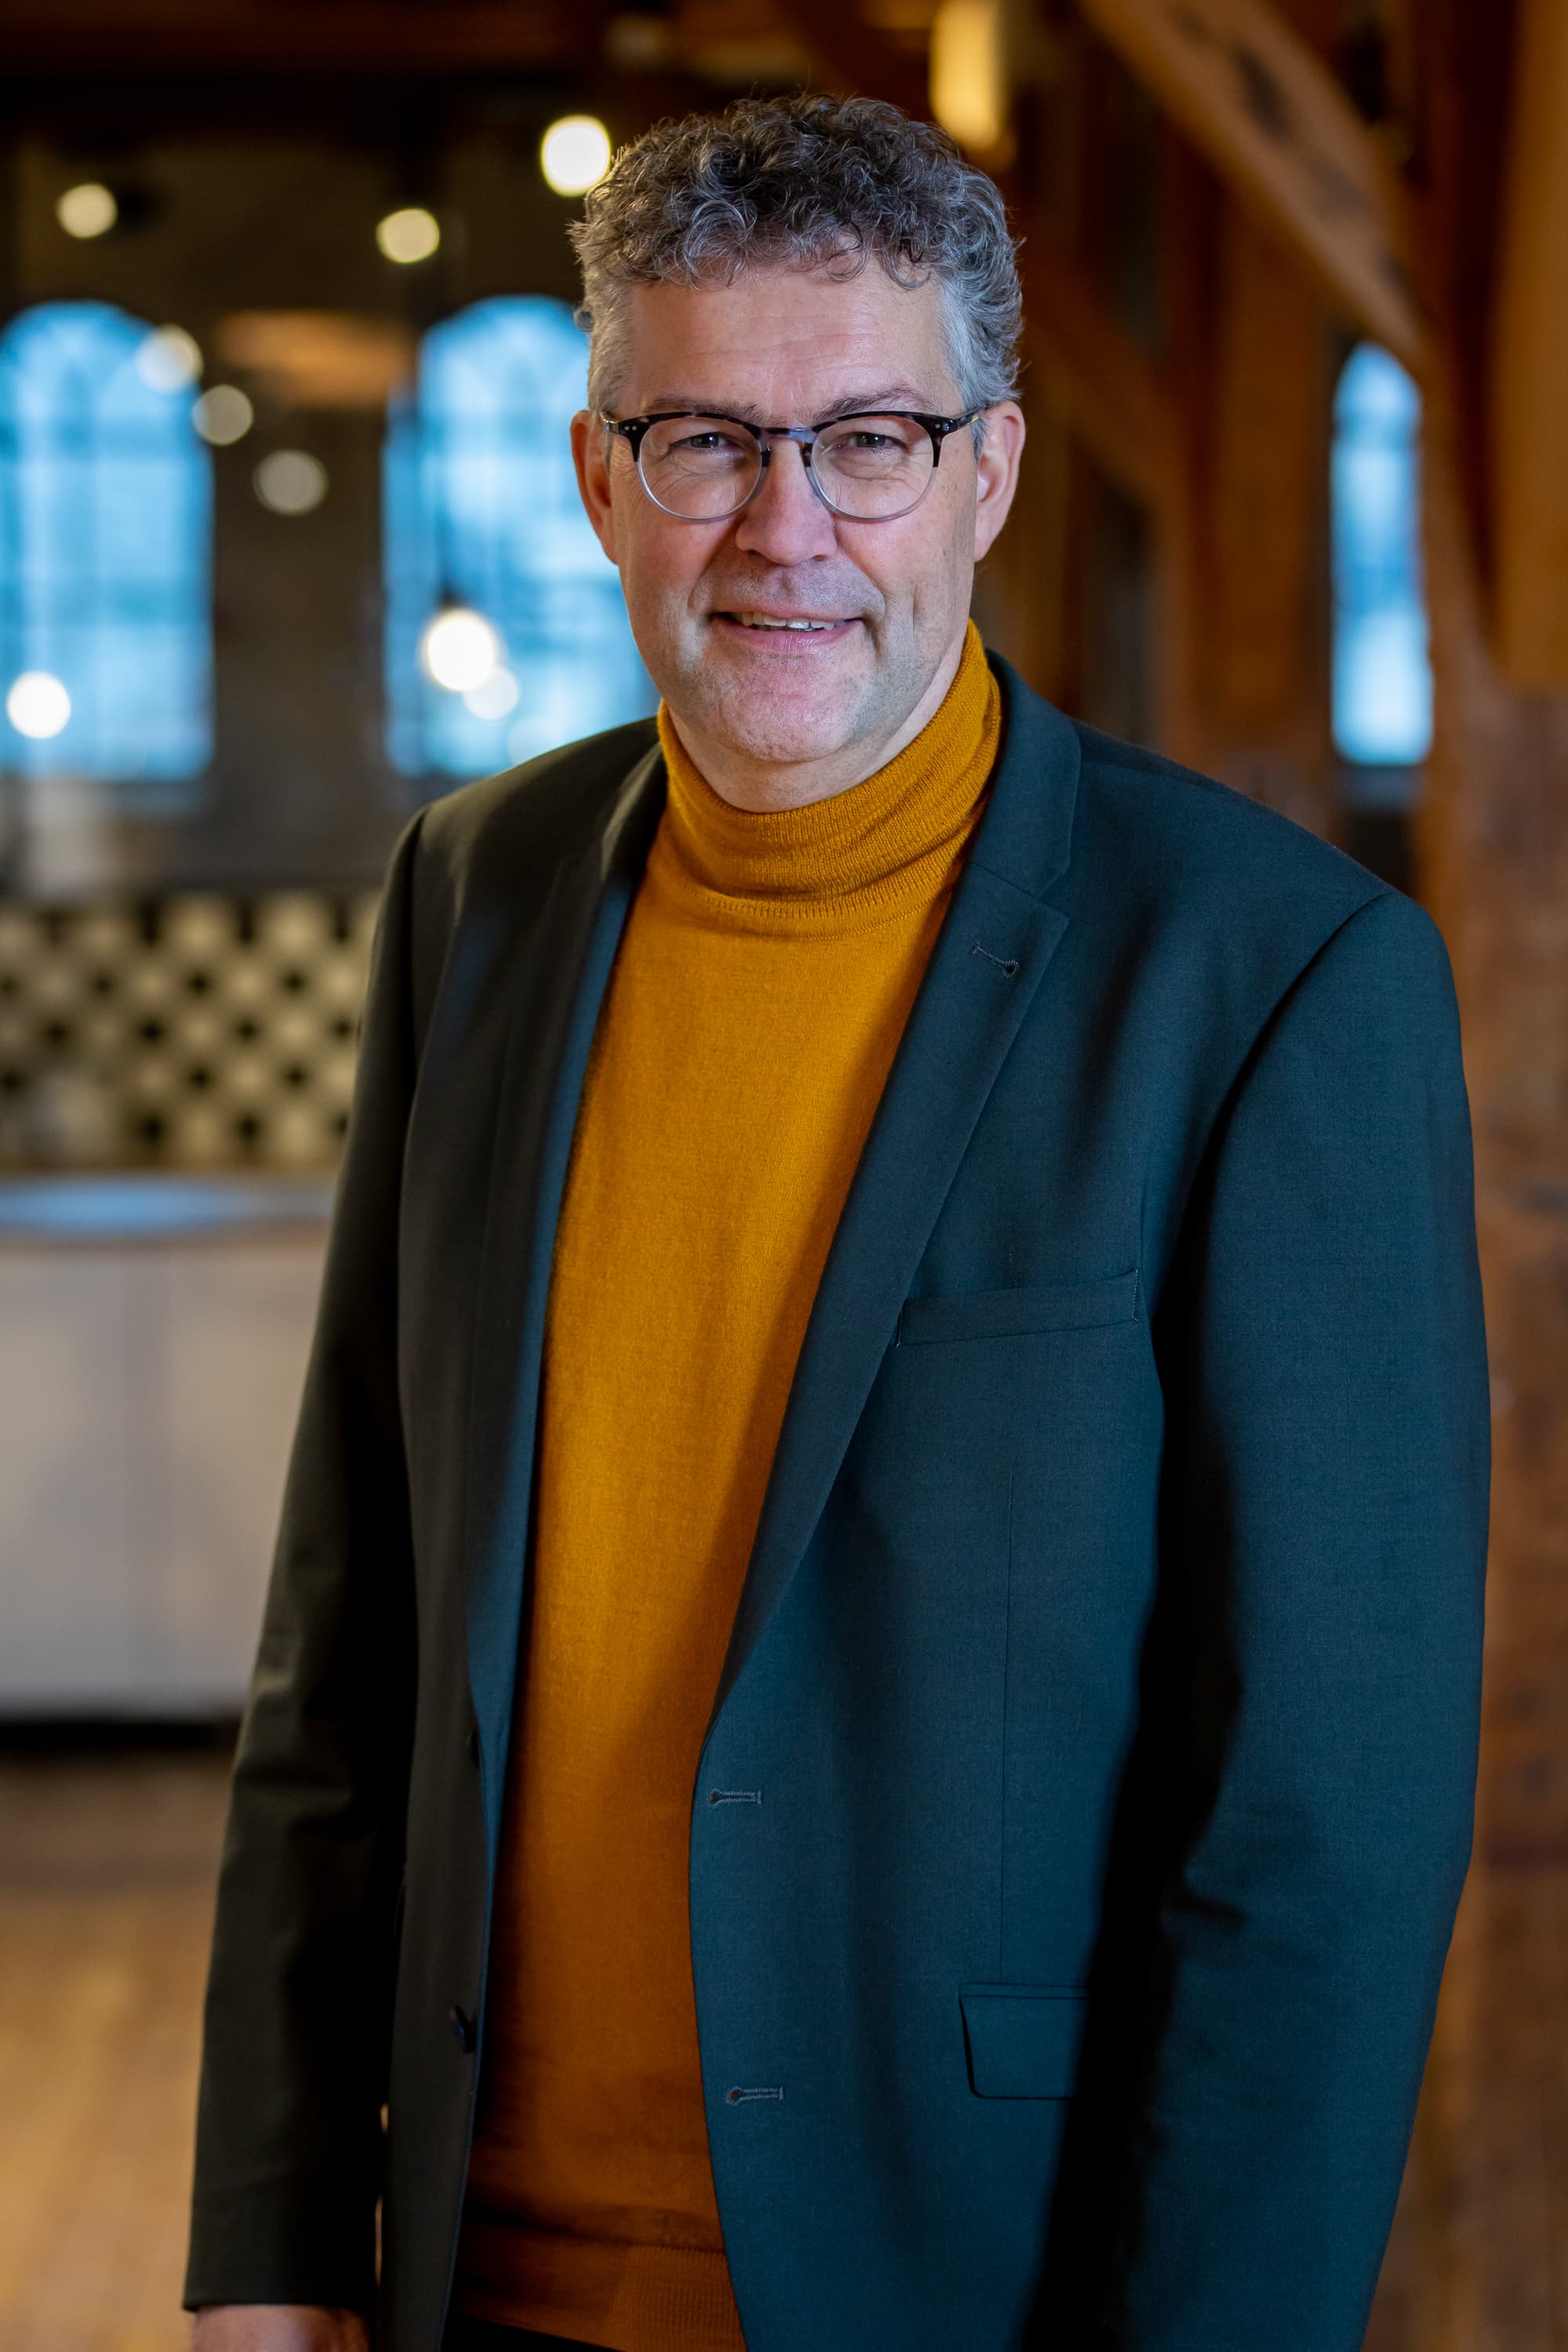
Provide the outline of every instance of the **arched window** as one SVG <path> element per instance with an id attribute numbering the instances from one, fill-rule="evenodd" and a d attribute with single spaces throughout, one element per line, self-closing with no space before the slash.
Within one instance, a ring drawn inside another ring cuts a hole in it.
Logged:
<path id="1" fill-rule="evenodd" d="M 585 401 L 586 341 L 563 303 L 538 296 L 485 299 L 432 329 L 424 339 L 416 389 L 392 407 L 384 463 L 384 544 L 389 757 L 399 772 L 472 777 L 650 711 L 657 698 L 634 646 L 616 575 L 605 559 L 580 505 L 568 442 L 568 419 Z M 488 623 L 499 645 L 499 661 L 489 676 L 462 688 L 437 684 L 421 658 L 421 643 L 444 604 L 469 609 Z"/>
<path id="2" fill-rule="evenodd" d="M 1331 478 L 1333 626 L 1332 713 L 1334 743 L 1343 760 L 1362 767 L 1405 770 L 1426 759 L 1431 744 L 1433 695 L 1420 543 L 1419 391 L 1406 372 L 1381 347 L 1364 342 L 1352 354 L 1342 373 L 1335 399 Z"/>
<path id="3" fill-rule="evenodd" d="M 98 301 L 56 301 L 25 310 L 0 335 L 0 761 L 23 774 L 58 772 L 126 787 L 122 805 L 169 813 L 190 805 L 189 782 L 206 766 L 211 752 L 211 460 L 192 420 L 196 388 L 165 338 L 116 308 Z M 17 679 L 40 675 L 55 686 L 16 694 Z"/>

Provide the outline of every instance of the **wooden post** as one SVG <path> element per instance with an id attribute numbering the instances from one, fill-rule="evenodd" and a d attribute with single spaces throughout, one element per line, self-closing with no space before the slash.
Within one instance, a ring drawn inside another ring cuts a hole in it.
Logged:
<path id="1" fill-rule="evenodd" d="M 1568 2203 L 1568 1984 L 1563 1961 L 1568 1874 L 1568 694 L 1524 696 L 1506 684 L 1488 644 L 1479 570 L 1460 490 L 1455 411 L 1438 394 L 1427 408 L 1427 562 L 1437 686 L 1437 738 L 1417 835 L 1422 892 L 1447 932 L 1460 996 L 1477 1150 L 1478 1209 L 1493 1382 L 1494 1485 L 1483 1763 L 1474 1862 L 1446 1981 L 1388 2287 L 1368 2343 L 1377 2352 L 1556 2352 L 1568 2267 L 1561 2222 Z"/>
<path id="2" fill-rule="evenodd" d="M 1525 687 L 1568 687 L 1568 13 L 1560 0 L 1527 0 L 1521 9 L 1497 307 L 1491 456 L 1496 521 L 1496 637 L 1500 660 L 1511 679 Z"/>
<path id="3" fill-rule="evenodd" d="M 1197 543 L 1191 586 L 1204 614 L 1194 648 L 1198 681 L 1195 757 L 1206 770 L 1320 833 L 1331 833 L 1334 820 L 1333 770 L 1329 739 L 1328 480 L 1332 331 L 1313 287 L 1276 236 L 1232 201 L 1225 202 L 1216 225 L 1216 294 L 1208 381 L 1193 426 L 1202 474 L 1194 505 Z"/>
<path id="4" fill-rule="evenodd" d="M 1417 834 L 1418 890 L 1446 932 L 1458 986 L 1476 1141 L 1479 1220 L 1493 1383 L 1494 1483 L 1483 1756 L 1474 1863 L 1447 1977 L 1406 2193 L 1369 2344 L 1377 2352 L 1557 2352 L 1568 2285 L 1568 1972 L 1563 1964 L 1568 1901 L 1568 691 L 1521 691 L 1503 676 L 1493 637 L 1490 435 L 1497 386 L 1489 383 L 1510 87 L 1510 10 L 1475 9 L 1468 0 L 1425 0 L 1410 19 L 1426 108 L 1418 129 L 1426 181 L 1425 266 L 1442 349 L 1428 383 L 1424 489 L 1436 701 L 1436 742 Z"/>

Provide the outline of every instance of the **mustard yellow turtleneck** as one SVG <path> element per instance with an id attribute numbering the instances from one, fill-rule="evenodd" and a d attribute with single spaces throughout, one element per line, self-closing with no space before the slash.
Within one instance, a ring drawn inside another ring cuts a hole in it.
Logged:
<path id="1" fill-rule="evenodd" d="M 468 2314 L 626 2352 L 744 2352 L 721 2237 L 705 2128 L 688 1926 L 688 1839 L 693 1779 L 805 1327 L 852 1172 L 979 814 L 1000 735 L 1000 697 L 972 625 L 953 687 L 915 742 L 863 783 L 786 813 L 735 810 L 696 771 L 661 709 L 668 796 L 595 1033 L 555 1243 L 545 1336 L 536 1535 L 491 1948 L 487 2058 L 458 2265 L 458 2306 Z"/>

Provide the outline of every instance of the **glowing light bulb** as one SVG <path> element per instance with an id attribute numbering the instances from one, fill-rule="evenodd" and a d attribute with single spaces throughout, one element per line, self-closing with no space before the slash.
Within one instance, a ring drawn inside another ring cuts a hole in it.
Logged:
<path id="1" fill-rule="evenodd" d="M 288 449 L 272 452 L 257 465 L 252 482 L 260 503 L 279 515 L 296 516 L 310 512 L 322 501 L 328 487 L 327 470 L 318 458 L 303 451 Z"/>
<path id="2" fill-rule="evenodd" d="M 603 122 L 588 115 L 572 115 L 554 121 L 544 133 L 540 149 L 541 168 L 550 188 L 561 195 L 577 195 L 584 193 L 603 179 L 610 165 L 612 148 L 609 134 Z"/>
<path id="3" fill-rule="evenodd" d="M 178 326 L 165 326 L 149 333 L 136 350 L 134 363 L 139 374 L 150 389 L 165 394 L 179 392 L 195 380 L 202 372 L 203 354 L 194 337 Z"/>
<path id="4" fill-rule="evenodd" d="M 468 608 L 454 607 L 440 612 L 426 627 L 419 647 L 420 658 L 432 679 L 446 689 L 467 695 L 481 688 L 497 668 L 500 658 L 500 643 L 491 625 L 479 614 Z"/>
<path id="5" fill-rule="evenodd" d="M 234 385 L 221 384 L 211 387 L 198 397 L 193 412 L 197 432 L 210 444 L 225 447 L 237 442 L 250 428 L 254 421 L 253 404 L 244 392 Z"/>
<path id="6" fill-rule="evenodd" d="M 940 0 L 930 34 L 930 100 L 934 119 L 961 144 L 984 152 L 995 148 L 1004 138 L 1007 119 L 1007 95 L 1003 20 L 999 0 Z"/>
<path id="7" fill-rule="evenodd" d="M 55 206 L 57 221 L 66 233 L 75 238 L 89 239 L 104 235 L 119 219 L 119 205 L 110 189 L 100 183 L 81 183 L 67 190 L 58 199 Z"/>
<path id="8" fill-rule="evenodd" d="M 415 206 L 400 208 L 384 216 L 377 225 L 375 235 L 378 247 L 385 257 L 403 266 L 416 263 L 431 257 L 439 247 L 441 233 L 437 220 L 426 208 Z"/>
<path id="9" fill-rule="evenodd" d="M 16 677 L 6 696 L 5 712 L 16 732 L 33 740 L 47 740 L 59 734 L 69 721 L 72 708 L 69 695 L 61 680 L 47 671 L 27 671 Z"/>

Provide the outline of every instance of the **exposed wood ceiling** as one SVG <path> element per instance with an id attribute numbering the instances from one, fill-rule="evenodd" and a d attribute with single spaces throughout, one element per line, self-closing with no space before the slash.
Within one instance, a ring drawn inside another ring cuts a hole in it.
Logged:
<path id="1" fill-rule="evenodd" d="M 1432 98 L 1434 26 L 1492 20 L 1468 0 L 1387 0 L 1384 137 L 1369 125 L 1367 89 L 1347 87 L 1326 60 L 1343 12 L 1325 0 L 1000 0 L 1024 73 L 1044 69 L 1045 26 L 1079 16 L 1110 44 L 1230 187 L 1314 273 L 1342 313 L 1424 373 L 1434 341 L 1411 260 L 1407 181 L 1424 180 L 1418 241 L 1459 408 L 1477 540 L 1492 550 L 1504 657 L 1521 680 L 1568 679 L 1568 446 L 1560 427 L 1568 381 L 1568 33 L 1563 0 L 1508 0 L 1522 30 L 1515 144 L 1501 262 L 1492 229 L 1438 216 L 1444 173 L 1415 143 L 1439 144 L 1447 117 L 1501 143 L 1500 95 L 1451 72 Z M 625 126 L 742 89 L 800 82 L 883 96 L 925 112 L 931 0 L 0 0 L 6 80 L 0 113 L 68 125 L 84 120 L 110 144 L 199 110 L 205 121 L 260 121 L 287 82 L 304 114 L 363 139 L 378 124 L 406 142 L 451 95 L 484 108 L 526 107 L 574 90 Z M 1051 237 L 1021 182 L 1032 340 L 1043 363 L 1074 383 L 1074 413 L 1102 461 L 1158 509 L 1171 506 L 1184 462 L 1172 429 L 1171 386 L 1118 328 L 1087 255 Z M 1458 246 L 1476 247 L 1474 320 L 1458 319 L 1443 275 Z"/>
<path id="2" fill-rule="evenodd" d="M 1427 337 L 1415 290 L 1401 196 L 1384 153 L 1336 79 L 1281 10 L 1266 0 L 1082 0 L 1085 13 L 1213 162 L 1239 195 L 1280 231 L 1350 316 L 1418 373 L 1424 366 Z"/>
<path id="3" fill-rule="evenodd" d="M 865 16 L 830 0 L 674 0 L 667 9 L 615 5 L 615 0 L 4 0 L 4 48 L 8 76 L 201 75 L 223 72 L 462 77 L 480 71 L 686 71 L 716 82 L 773 82 L 807 75 L 829 87 L 870 89 L 923 105 L 925 34 L 934 0 L 868 0 Z"/>
<path id="4" fill-rule="evenodd" d="M 216 70 L 459 73 L 483 68 L 509 69 L 569 64 L 584 56 L 582 13 L 561 0 L 442 0 L 441 5 L 414 5 L 414 0 L 5 0 L 4 38 L 8 74 L 203 73 Z"/>

